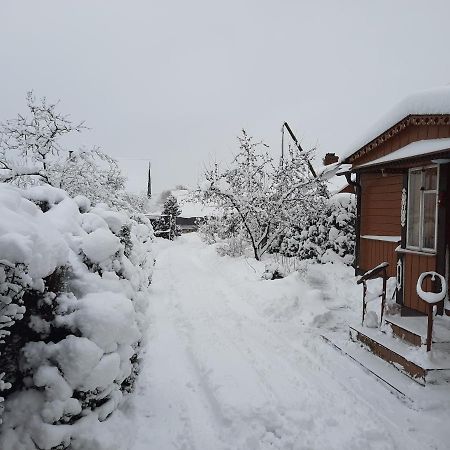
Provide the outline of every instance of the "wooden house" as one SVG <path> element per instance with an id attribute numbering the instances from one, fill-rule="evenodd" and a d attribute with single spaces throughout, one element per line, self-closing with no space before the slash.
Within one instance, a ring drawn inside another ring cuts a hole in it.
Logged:
<path id="1" fill-rule="evenodd" d="M 387 277 L 396 277 L 395 299 L 401 312 L 398 316 L 387 318 L 394 332 L 411 343 L 423 344 L 424 334 L 429 330 L 425 314 L 434 314 L 429 304 L 418 296 L 416 289 L 419 276 L 425 272 L 436 272 L 446 278 L 447 283 L 431 282 L 430 276 L 422 287 L 426 291 L 438 291 L 443 287 L 448 290 L 450 227 L 450 86 L 414 94 L 399 104 L 385 117 L 357 144 L 341 158 L 342 163 L 350 165 L 350 169 L 344 174 L 349 182 L 354 185 L 357 195 L 357 234 L 355 268 L 357 274 L 361 275 L 384 262 L 388 262 Z M 442 321 L 441 340 L 450 342 L 450 317 Z M 391 355 L 386 358 L 401 365 L 408 363 L 393 359 L 389 349 L 380 350 L 380 346 L 372 342 L 372 350 Z M 444 300 L 437 303 L 437 314 L 441 316 L 444 312 Z M 361 340 L 368 339 L 367 332 L 359 330 Z M 351 174 L 356 174 L 356 180 L 352 181 Z"/>

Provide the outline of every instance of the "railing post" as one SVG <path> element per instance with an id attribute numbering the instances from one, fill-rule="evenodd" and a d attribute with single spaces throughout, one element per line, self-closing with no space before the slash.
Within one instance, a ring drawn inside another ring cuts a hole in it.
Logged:
<path id="1" fill-rule="evenodd" d="M 427 313 L 428 317 L 427 328 L 427 353 L 431 350 L 432 341 L 433 321 L 433 313 L 434 305 L 436 305 L 444 300 L 447 294 L 447 284 L 445 278 L 437 272 L 431 271 L 429 272 L 425 272 L 420 275 L 418 279 L 416 287 L 416 291 L 418 295 L 427 305 Z M 426 277 L 430 276 L 432 281 L 434 281 L 436 277 L 440 280 L 441 286 L 441 292 L 424 292 L 422 288 L 422 284 Z"/>
<path id="2" fill-rule="evenodd" d="M 426 343 L 427 347 L 427 352 L 431 351 L 432 341 L 433 319 L 433 311 L 434 305 L 432 304 L 428 304 L 428 310 L 427 335 Z"/>
<path id="3" fill-rule="evenodd" d="M 362 317 L 362 321 L 361 326 L 365 325 L 364 324 L 364 321 L 366 309 L 366 303 L 367 285 L 365 279 L 363 282 L 363 300 Z"/>
<path id="4" fill-rule="evenodd" d="M 381 309 L 380 326 L 382 325 L 382 321 L 384 313 L 385 303 L 386 299 L 387 281 L 387 274 L 386 267 L 384 267 L 383 272 L 383 283 L 382 294 Z"/>

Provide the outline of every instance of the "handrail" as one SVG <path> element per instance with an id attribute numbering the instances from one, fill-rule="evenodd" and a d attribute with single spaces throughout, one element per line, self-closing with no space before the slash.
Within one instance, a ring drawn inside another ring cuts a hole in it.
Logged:
<path id="1" fill-rule="evenodd" d="M 389 263 L 385 262 L 384 262 L 364 273 L 357 282 L 357 284 L 360 284 L 367 280 L 375 278 L 379 278 L 375 275 L 379 275 L 378 274 L 389 266 Z"/>
<path id="2" fill-rule="evenodd" d="M 383 286 L 381 296 L 382 300 L 381 305 L 381 309 L 380 326 L 382 323 L 386 299 L 387 277 L 387 267 L 389 267 L 389 263 L 383 262 L 374 268 L 370 270 L 363 274 L 357 282 L 357 284 L 363 284 L 363 302 L 362 321 L 361 325 L 363 325 L 367 307 L 367 302 L 366 298 L 367 292 L 367 282 L 368 280 L 382 277 L 383 281 Z"/>

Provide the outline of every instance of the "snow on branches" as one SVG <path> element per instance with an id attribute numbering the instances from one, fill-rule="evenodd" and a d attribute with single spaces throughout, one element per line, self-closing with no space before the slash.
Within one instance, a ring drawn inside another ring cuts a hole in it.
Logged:
<path id="1" fill-rule="evenodd" d="M 53 159 L 59 156 L 64 150 L 60 142 L 62 136 L 76 132 L 81 132 L 85 127 L 83 123 L 73 124 L 68 117 L 63 115 L 56 110 L 57 104 L 48 104 L 45 98 L 37 102 L 32 92 L 27 93 L 27 106 L 31 117 L 20 115 L 16 118 L 1 124 L 0 135 L 0 158 L 1 180 L 7 182 L 13 181 L 24 182 L 34 178 L 51 184 L 49 170 Z"/>
<path id="2" fill-rule="evenodd" d="M 354 259 L 356 211 L 356 200 L 353 194 L 342 193 L 333 196 L 326 201 L 323 208 L 313 211 L 302 226 L 294 226 L 285 234 L 277 245 L 276 251 L 286 256 L 295 256 L 304 260 L 309 259 L 324 263 L 334 259 L 334 255 L 338 255 L 348 265 L 352 264 Z"/>
<path id="3" fill-rule="evenodd" d="M 27 96 L 28 115 L 19 115 L 15 118 L 0 124 L 0 181 L 7 182 L 22 187 L 39 184 L 46 184 L 63 189 L 72 196 L 83 195 L 89 198 L 92 203 L 102 202 L 119 209 L 136 210 L 142 199 L 124 191 L 125 178 L 121 173 L 117 161 L 96 147 L 92 148 L 68 148 L 62 144 L 65 136 L 80 133 L 87 128 L 83 122 L 73 123 L 68 116 L 61 113 L 57 110 L 58 103 L 48 103 L 45 98 L 38 101 L 30 91 Z"/>
<path id="4" fill-rule="evenodd" d="M 308 162 L 312 155 L 312 151 L 301 151 L 295 147 L 290 149 L 285 158 L 277 162 L 268 154 L 265 143 L 257 142 L 243 130 L 239 139 L 239 150 L 228 169 L 220 172 L 217 167 L 206 171 L 204 180 L 201 184 L 204 201 L 215 204 L 224 211 L 231 222 L 238 222 L 239 226 L 235 228 L 236 232 L 244 236 L 253 249 L 254 257 L 258 260 L 270 249 L 271 245 L 293 226 L 304 222 L 309 212 L 321 207 L 326 197 L 326 189 L 322 180 L 313 176 L 308 167 Z"/>

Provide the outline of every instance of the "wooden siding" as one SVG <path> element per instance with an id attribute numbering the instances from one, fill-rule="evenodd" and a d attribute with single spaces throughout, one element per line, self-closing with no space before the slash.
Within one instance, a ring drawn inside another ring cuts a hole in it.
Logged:
<path id="1" fill-rule="evenodd" d="M 363 173 L 361 177 L 361 227 L 360 231 L 361 235 L 401 236 L 401 231 L 400 218 L 401 194 L 403 183 L 402 175 L 389 175 L 383 176 L 379 173 Z"/>
<path id="2" fill-rule="evenodd" d="M 404 292 L 404 305 L 410 308 L 421 312 L 426 313 L 426 304 L 417 296 L 416 289 L 417 281 L 421 273 L 429 271 L 436 271 L 436 257 L 433 255 L 422 255 L 405 253 L 404 258 L 404 276 L 403 280 Z M 432 291 L 432 287 L 430 279 L 428 277 L 423 287 L 425 291 Z"/>
<path id="3" fill-rule="evenodd" d="M 394 249 L 399 245 L 398 243 L 362 238 L 360 240 L 360 249 L 359 268 L 365 272 L 375 267 L 382 262 L 388 262 L 389 266 L 387 271 L 388 277 L 396 276 L 396 272 L 397 256 Z"/>
<path id="4" fill-rule="evenodd" d="M 450 125 L 418 125 L 410 124 L 396 135 L 385 141 L 369 152 L 358 158 L 351 164 L 356 165 L 364 164 L 384 156 L 409 144 L 415 141 L 429 139 L 450 137 Z"/>

